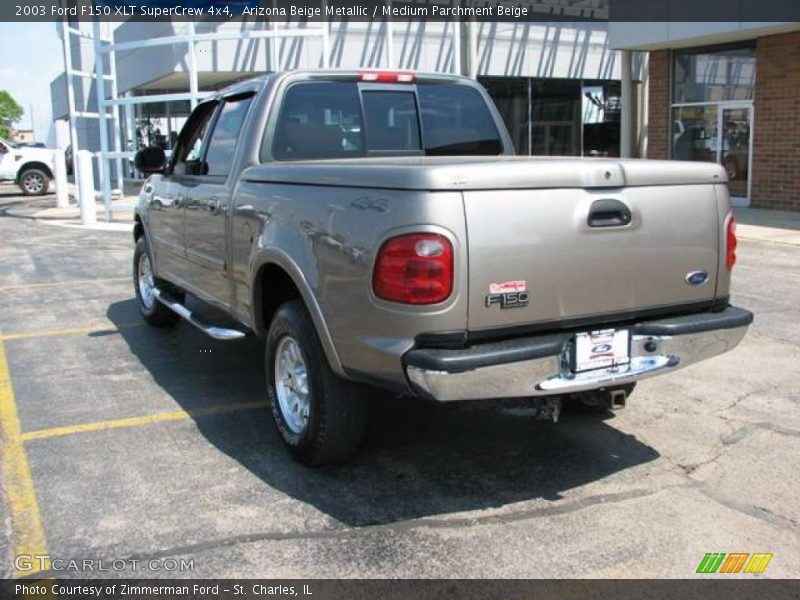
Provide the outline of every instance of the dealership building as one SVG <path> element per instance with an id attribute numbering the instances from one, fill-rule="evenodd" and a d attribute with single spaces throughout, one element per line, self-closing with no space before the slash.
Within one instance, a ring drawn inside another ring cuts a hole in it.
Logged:
<path id="1" fill-rule="evenodd" d="M 797 117 L 800 100 L 800 27 L 795 23 L 609 23 L 603 10 L 581 12 L 582 19 L 570 22 L 539 22 L 307 21 L 157 22 L 126 22 L 111 28 L 108 24 L 60 23 L 58 29 L 65 46 L 65 72 L 50 84 L 58 142 L 61 147 L 71 144 L 94 152 L 98 183 L 107 198 L 131 173 L 130 160 L 137 147 L 156 144 L 169 150 L 192 107 L 206 94 L 236 81 L 268 71 L 315 68 L 368 69 L 384 68 L 459 73 L 480 80 L 494 100 L 521 155 L 671 158 L 720 162 L 728 169 L 736 204 L 800 210 L 800 140 Z"/>

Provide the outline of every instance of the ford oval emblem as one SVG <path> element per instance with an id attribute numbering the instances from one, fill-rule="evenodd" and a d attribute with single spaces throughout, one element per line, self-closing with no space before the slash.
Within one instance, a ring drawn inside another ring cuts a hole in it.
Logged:
<path id="1" fill-rule="evenodd" d="M 612 350 L 612 345 L 605 343 L 603 344 L 599 344 L 592 347 L 591 352 L 594 354 L 603 354 L 608 352 Z"/>
<path id="2" fill-rule="evenodd" d="M 685 281 L 688 285 L 696 287 L 705 284 L 708 280 L 708 273 L 704 271 L 693 271 L 688 273 L 685 277 Z"/>

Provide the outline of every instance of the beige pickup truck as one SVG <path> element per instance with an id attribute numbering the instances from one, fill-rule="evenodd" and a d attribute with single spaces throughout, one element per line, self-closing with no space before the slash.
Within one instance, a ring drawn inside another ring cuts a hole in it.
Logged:
<path id="1" fill-rule="evenodd" d="M 562 401 L 605 409 L 622 407 L 637 380 L 674 371 L 734 348 L 745 334 L 753 315 L 728 303 L 736 243 L 724 168 L 702 163 L 599 159 L 517 157 L 497 111 L 482 87 L 468 79 L 438 74 L 324 71 L 271 74 L 225 89 L 199 104 L 187 121 L 169 162 L 160 149 L 143 149 L 136 157 L 137 168 L 147 174 L 136 213 L 133 277 L 141 314 L 153 326 L 171 326 L 182 317 L 215 338 L 233 340 L 248 334 L 264 337 L 267 391 L 275 424 L 291 454 L 309 464 L 342 460 L 357 448 L 364 426 L 366 385 L 443 402 L 526 397 L 541 414 L 555 419 Z M 199 315 L 196 306 L 212 307 L 219 319 Z"/>

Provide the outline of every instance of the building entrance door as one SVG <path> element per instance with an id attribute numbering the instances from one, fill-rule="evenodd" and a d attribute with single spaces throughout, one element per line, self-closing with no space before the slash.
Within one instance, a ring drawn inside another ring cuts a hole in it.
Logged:
<path id="1" fill-rule="evenodd" d="M 720 110 L 719 139 L 719 155 L 718 160 L 727 171 L 732 202 L 736 205 L 743 206 L 749 205 L 751 151 L 752 145 L 752 106 L 748 105 L 734 106 L 723 105 Z"/>
<path id="2" fill-rule="evenodd" d="M 730 192 L 733 204 L 739 206 L 749 206 L 752 145 L 752 103 L 725 103 L 692 104 L 673 108 L 673 131 L 672 158 L 679 160 L 704 161 L 715 162 L 724 166 L 728 175 Z"/>

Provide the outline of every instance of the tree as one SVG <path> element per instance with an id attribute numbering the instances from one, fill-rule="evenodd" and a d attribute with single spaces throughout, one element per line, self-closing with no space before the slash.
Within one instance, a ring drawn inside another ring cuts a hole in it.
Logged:
<path id="1" fill-rule="evenodd" d="M 0 90 L 0 137 L 7 138 L 11 137 L 11 129 L 13 125 L 19 121 L 24 113 L 22 108 L 6 90 Z"/>

